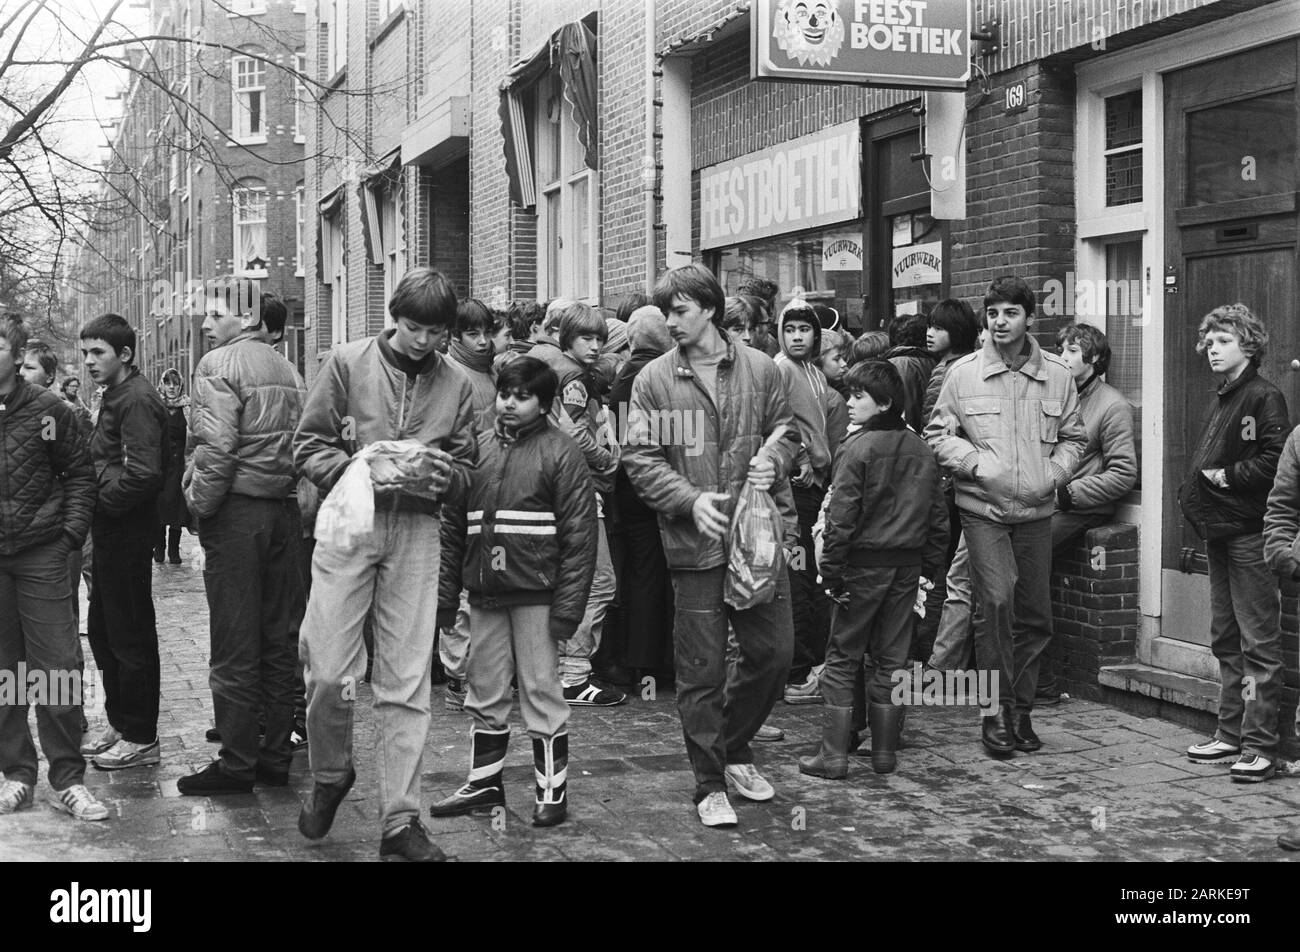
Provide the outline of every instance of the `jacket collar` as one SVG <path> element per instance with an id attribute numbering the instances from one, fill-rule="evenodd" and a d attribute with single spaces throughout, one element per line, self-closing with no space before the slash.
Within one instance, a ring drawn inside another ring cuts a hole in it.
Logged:
<path id="1" fill-rule="evenodd" d="M 140 375 L 140 369 L 133 364 L 129 368 L 125 377 L 117 384 L 105 389 L 104 396 L 120 391 L 136 377 Z"/>
<path id="2" fill-rule="evenodd" d="M 541 414 L 534 420 L 524 426 L 513 429 L 506 427 L 499 417 L 494 420 L 494 434 L 499 443 L 503 446 L 511 445 L 529 437 L 549 424 L 547 414 Z"/>
<path id="3" fill-rule="evenodd" d="M 26 382 L 20 372 L 16 372 L 14 389 L 7 396 L 0 393 L 0 408 L 9 411 L 13 411 L 27 401 L 32 392 L 32 388 Z"/>
<path id="4" fill-rule="evenodd" d="M 674 357 L 675 373 L 676 377 L 691 378 L 696 376 L 681 346 L 677 344 L 672 351 Z M 719 363 L 719 367 L 729 367 L 736 362 L 736 345 L 734 341 L 724 328 L 718 328 L 718 332 L 726 344 L 726 351 Z"/>
<path id="5" fill-rule="evenodd" d="M 223 347 L 227 347 L 236 343 L 248 340 L 252 340 L 263 343 L 269 343 L 269 336 L 260 326 L 254 329 L 243 331 L 224 344 Z"/>
<path id="6" fill-rule="evenodd" d="M 1080 398 L 1095 391 L 1100 383 L 1100 375 L 1093 371 L 1086 383 L 1082 387 L 1078 389 L 1078 394 Z"/>
<path id="7" fill-rule="evenodd" d="M 892 431 L 903 430 L 907 428 L 906 422 L 902 417 L 891 414 L 877 413 L 862 426 L 861 432 L 882 431 Z"/>
<path id="8" fill-rule="evenodd" d="M 383 332 L 377 336 L 378 345 L 382 359 L 399 372 L 405 373 L 403 362 L 415 364 L 413 360 L 397 353 L 392 346 L 391 339 L 395 332 L 392 328 Z M 417 374 L 422 376 L 433 372 L 437 367 L 441 359 L 441 354 L 435 349 L 428 354 L 418 365 Z"/>
<path id="9" fill-rule="evenodd" d="M 1230 382 L 1225 379 L 1224 383 L 1219 387 L 1217 393 L 1220 398 L 1225 398 L 1254 378 L 1258 376 L 1258 365 L 1252 360 L 1238 377 Z"/>
<path id="10" fill-rule="evenodd" d="M 1032 334 L 1027 333 L 1025 339 L 1030 349 L 1028 360 L 1020 370 L 1025 374 L 1039 380 L 1046 380 L 1048 376 L 1042 350 Z M 991 337 L 986 342 L 981 353 L 983 379 L 987 379 L 995 375 L 1009 370 L 998 351 Z"/>

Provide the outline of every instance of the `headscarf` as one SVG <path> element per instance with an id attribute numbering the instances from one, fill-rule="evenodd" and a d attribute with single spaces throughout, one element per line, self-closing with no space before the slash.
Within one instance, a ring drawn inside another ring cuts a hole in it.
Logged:
<path id="1" fill-rule="evenodd" d="M 189 406 L 189 398 L 184 392 L 184 382 L 182 376 L 177 368 L 172 367 L 163 372 L 159 381 L 158 390 L 168 409 L 184 408 Z M 163 387 L 172 381 L 179 388 L 177 394 L 174 398 L 167 396 Z"/>

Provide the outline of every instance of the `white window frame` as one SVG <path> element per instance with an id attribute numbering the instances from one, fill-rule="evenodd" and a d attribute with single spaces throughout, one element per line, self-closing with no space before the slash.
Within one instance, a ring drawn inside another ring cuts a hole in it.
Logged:
<path id="1" fill-rule="evenodd" d="M 236 186 L 231 192 L 232 224 L 232 257 L 234 274 L 239 277 L 266 278 L 268 274 L 267 269 L 245 269 L 240 259 L 240 232 L 242 228 L 261 226 L 263 230 L 263 242 L 265 250 L 265 257 L 269 265 L 270 257 L 268 220 L 269 200 L 266 185 L 245 184 Z M 241 217 L 243 212 L 242 199 L 246 196 L 261 196 L 262 215 L 260 219 L 255 217 L 245 218 Z"/>
<path id="2" fill-rule="evenodd" d="M 306 86 L 301 77 L 306 75 L 306 55 L 302 52 L 295 52 L 294 57 L 294 63 L 297 74 L 294 78 L 293 84 L 294 90 L 294 142 L 300 144 L 305 143 L 305 125 L 304 121 L 307 96 Z"/>
<path id="3" fill-rule="evenodd" d="M 323 21 L 327 27 L 327 62 L 326 77 L 327 81 L 331 79 L 347 66 L 348 23 L 347 22 L 348 0 L 320 0 Z"/>
<path id="4" fill-rule="evenodd" d="M 387 308 L 387 304 L 406 270 L 406 252 L 404 240 L 404 222 L 402 212 L 402 187 L 395 182 L 392 187 L 384 191 L 379 207 L 379 233 L 372 239 L 379 242 L 382 248 L 384 277 L 384 313 L 385 327 L 393 326 L 393 320 Z"/>
<path id="5" fill-rule="evenodd" d="M 403 0 L 377 0 L 378 12 L 376 23 L 381 25 L 386 22 L 388 18 L 398 10 L 403 8 L 404 4 Z"/>
<path id="6" fill-rule="evenodd" d="M 294 192 L 296 232 L 295 247 L 295 277 L 304 277 L 304 233 L 306 216 L 305 215 L 305 183 L 299 183 L 296 187 Z"/>
<path id="7" fill-rule="evenodd" d="M 542 299 L 566 297 L 594 305 L 599 303 L 597 220 L 599 175 L 580 160 L 582 148 L 568 102 L 564 100 L 561 78 L 553 72 L 538 83 L 535 121 L 537 202 L 538 298 Z M 576 287 L 577 224 L 572 213 L 572 196 L 576 188 L 585 183 L 587 191 L 586 222 L 588 241 L 586 264 L 588 279 L 585 287 Z M 550 248 L 553 229 L 557 229 L 559 250 L 557 286 L 551 287 L 550 275 L 552 262 Z M 552 171 L 544 167 L 553 151 L 557 135 L 560 148 L 559 169 Z M 548 115 L 548 102 L 555 96 L 560 120 L 554 122 Z M 550 200 L 558 195 L 558 216 L 551 215 Z M 564 171 L 575 166 L 577 170 L 568 174 Z"/>
<path id="8" fill-rule="evenodd" d="M 321 233 L 323 246 L 320 250 L 322 257 L 322 272 L 323 283 L 331 288 L 331 345 L 347 341 L 347 273 L 343 231 L 344 211 L 341 207 L 336 214 L 322 219 Z"/>
<path id="9" fill-rule="evenodd" d="M 266 63 L 260 59 L 244 55 L 236 55 L 231 58 L 231 138 L 239 144 L 261 144 L 267 141 L 266 131 L 267 127 Z M 260 123 L 259 130 L 252 130 L 252 100 L 244 98 L 260 95 L 260 108 L 258 112 Z M 240 69 L 246 66 L 249 71 L 246 75 L 261 82 L 248 82 Z"/>
<path id="10" fill-rule="evenodd" d="M 267 7 L 264 0 L 228 0 L 228 8 L 227 17 L 231 18 L 261 15 L 267 13 Z"/>

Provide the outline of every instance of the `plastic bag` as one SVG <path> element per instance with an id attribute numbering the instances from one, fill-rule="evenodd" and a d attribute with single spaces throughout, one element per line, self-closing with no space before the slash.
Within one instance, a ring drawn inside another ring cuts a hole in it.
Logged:
<path id="1" fill-rule="evenodd" d="M 769 493 L 758 490 L 747 482 L 742 489 L 735 507 L 729 533 L 728 564 L 724 587 L 724 599 L 728 605 L 739 610 L 771 602 L 775 596 L 779 574 L 785 570 L 782 545 L 784 527 L 780 511 Z"/>
<path id="2" fill-rule="evenodd" d="M 382 457 L 394 462 L 413 487 L 428 483 L 432 468 L 430 448 L 414 440 L 378 441 L 365 447 L 352 458 L 344 473 L 320 506 L 315 525 L 315 537 L 319 543 L 336 548 L 349 549 L 373 529 L 375 507 L 371 473 L 371 461 Z"/>

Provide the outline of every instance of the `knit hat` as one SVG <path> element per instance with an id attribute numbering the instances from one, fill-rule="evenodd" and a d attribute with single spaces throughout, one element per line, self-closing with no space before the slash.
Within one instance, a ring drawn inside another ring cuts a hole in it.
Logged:
<path id="1" fill-rule="evenodd" d="M 652 349 L 660 353 L 666 353 L 675 345 L 668 331 L 664 314 L 659 308 L 653 305 L 647 305 L 637 309 L 630 316 L 627 326 L 628 334 L 633 350 Z"/>
<path id="2" fill-rule="evenodd" d="M 601 354 L 617 353 L 630 348 L 630 341 L 627 324 L 613 317 L 606 317 L 606 323 L 608 330 L 608 338 L 601 350 Z"/>

